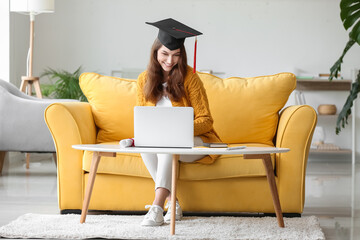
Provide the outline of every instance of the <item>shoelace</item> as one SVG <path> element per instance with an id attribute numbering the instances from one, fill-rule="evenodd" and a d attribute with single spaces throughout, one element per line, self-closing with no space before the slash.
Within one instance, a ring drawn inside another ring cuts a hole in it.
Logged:
<path id="1" fill-rule="evenodd" d="M 149 210 L 145 216 L 146 219 L 150 219 L 148 218 L 155 220 L 156 217 L 156 213 L 152 211 Z M 146 204 L 145 209 L 148 209 L 152 207 L 152 205 L 147 205 Z"/>
<path id="2" fill-rule="evenodd" d="M 158 208 L 162 210 L 164 210 L 162 208 L 155 205 L 145 205 L 145 209 L 148 209 L 154 206 L 154 208 Z"/>

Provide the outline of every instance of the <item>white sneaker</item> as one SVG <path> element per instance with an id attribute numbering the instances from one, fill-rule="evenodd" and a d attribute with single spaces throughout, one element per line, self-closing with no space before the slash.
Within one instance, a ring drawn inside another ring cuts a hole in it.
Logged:
<path id="1" fill-rule="evenodd" d="M 168 201 L 165 208 L 167 208 L 167 212 L 164 218 L 164 221 L 168 223 L 171 221 L 171 201 Z M 178 201 L 176 201 L 176 210 L 175 219 L 177 220 L 181 220 L 183 216 L 183 213 Z"/>
<path id="2" fill-rule="evenodd" d="M 145 216 L 141 224 L 143 226 L 159 226 L 163 224 L 164 222 L 163 211 L 164 211 L 160 206 L 154 205 L 146 205 L 145 208 L 150 208 L 148 212 Z"/>

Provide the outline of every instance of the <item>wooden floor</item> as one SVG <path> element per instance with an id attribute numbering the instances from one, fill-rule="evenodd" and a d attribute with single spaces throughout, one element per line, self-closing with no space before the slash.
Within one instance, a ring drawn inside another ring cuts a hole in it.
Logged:
<path id="1" fill-rule="evenodd" d="M 320 219 L 320 223 L 327 239 L 351 240 L 360 239 L 360 213 L 351 208 L 352 197 L 354 197 L 356 209 L 360 209 L 360 172 L 358 167 L 356 173 L 356 180 L 355 193 L 352 192 L 352 187 L 351 165 L 349 161 L 335 161 L 322 161 L 309 162 L 307 170 L 305 207 L 303 215 L 315 215 Z M 25 164 L 25 154 L 17 153 L 9 153 L 9 160 L 5 162 L 2 176 L 0 176 L 0 226 L 4 225 L 15 219 L 21 215 L 27 213 L 59 214 L 57 202 L 56 168 L 52 158 L 52 154 L 31 154 L 30 169 L 26 171 Z"/>

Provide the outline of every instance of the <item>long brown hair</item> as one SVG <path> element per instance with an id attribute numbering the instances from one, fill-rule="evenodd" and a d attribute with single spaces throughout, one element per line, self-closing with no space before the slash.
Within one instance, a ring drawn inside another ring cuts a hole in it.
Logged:
<path id="1" fill-rule="evenodd" d="M 162 47 L 162 43 L 157 39 L 155 39 L 151 51 L 150 60 L 147 69 L 147 80 L 143 90 L 144 94 L 146 100 L 155 103 L 162 97 L 163 93 L 163 85 L 162 85 L 164 77 L 163 73 L 162 68 L 157 59 L 157 54 L 158 50 Z M 178 63 L 175 65 L 169 73 L 169 77 L 165 80 L 167 84 L 166 91 L 171 101 L 180 101 L 185 94 L 184 85 L 184 81 L 187 71 L 187 57 L 185 48 L 183 43 L 180 48 L 180 55 Z"/>

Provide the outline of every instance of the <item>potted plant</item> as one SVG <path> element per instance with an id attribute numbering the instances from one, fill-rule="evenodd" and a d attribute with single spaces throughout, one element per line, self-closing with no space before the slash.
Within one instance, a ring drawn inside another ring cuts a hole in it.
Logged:
<path id="1" fill-rule="evenodd" d="M 87 99 L 83 93 L 79 85 L 79 77 L 82 72 L 81 65 L 76 71 L 72 73 L 65 70 L 55 70 L 51 68 L 46 68 L 40 77 L 48 76 L 51 80 L 55 80 L 55 84 L 46 85 L 42 85 L 42 92 L 44 96 L 48 96 L 52 95 L 54 98 L 63 99 L 76 99 L 82 101 L 87 101 Z"/>
<path id="2" fill-rule="evenodd" d="M 341 70 L 341 66 L 344 57 L 350 48 L 356 43 L 360 46 L 360 0 L 341 0 L 340 5 L 340 16 L 343 23 L 344 29 L 348 30 L 353 26 L 349 34 L 350 38 L 345 47 L 341 56 L 330 69 L 330 74 L 329 81 L 332 81 L 333 77 L 337 78 L 338 74 Z M 348 125 L 348 118 L 351 113 L 351 108 L 357 96 L 360 91 L 360 72 L 358 72 L 355 81 L 352 85 L 349 95 L 342 109 L 339 114 L 336 125 L 336 135 L 341 131 L 341 127 L 344 128 L 347 123 Z"/>

